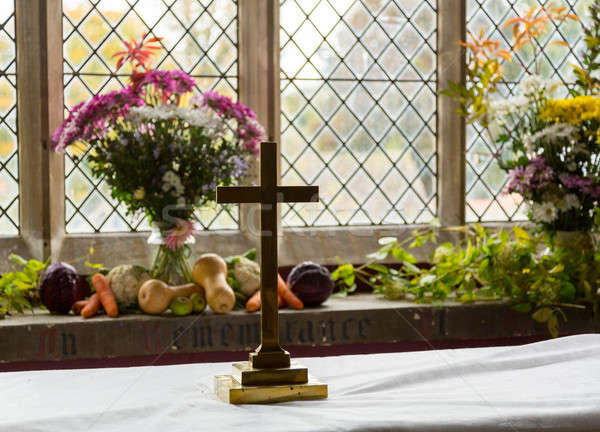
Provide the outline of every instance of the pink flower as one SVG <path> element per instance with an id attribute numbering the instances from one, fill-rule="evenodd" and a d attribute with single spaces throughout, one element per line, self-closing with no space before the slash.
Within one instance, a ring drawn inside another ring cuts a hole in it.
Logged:
<path id="1" fill-rule="evenodd" d="M 237 123 L 237 128 L 236 133 L 240 140 L 240 145 L 246 150 L 251 152 L 256 156 L 259 152 L 259 144 L 264 138 L 265 134 L 264 130 L 256 119 L 256 114 L 248 107 L 238 102 L 233 102 L 230 98 L 221 95 L 215 91 L 208 91 L 203 94 L 202 105 L 209 107 L 216 111 L 218 115 L 225 117 L 227 119 L 234 119 Z"/>
<path id="2" fill-rule="evenodd" d="M 85 141 L 97 137 L 103 133 L 109 120 L 115 120 L 127 114 L 132 106 L 140 106 L 144 104 L 143 100 L 138 93 L 128 86 L 118 91 L 113 91 L 106 94 L 93 96 L 89 102 L 85 103 L 83 102 L 74 107 L 61 127 L 57 128 L 52 137 L 52 149 L 58 152 L 62 152 L 70 145 L 78 141 Z"/>
<path id="3" fill-rule="evenodd" d="M 188 221 L 178 218 L 176 227 L 172 229 L 167 231 L 168 235 L 165 239 L 165 245 L 171 250 L 176 250 L 182 247 L 185 243 L 195 232 L 195 225 L 193 221 Z"/>
<path id="4" fill-rule="evenodd" d="M 161 70 L 154 70 L 145 74 L 145 76 L 138 82 L 138 86 L 143 86 L 149 84 L 154 86 L 155 90 L 162 92 L 166 99 L 173 94 L 180 95 L 193 91 L 196 84 L 195 80 L 185 72 L 180 70 L 173 70 L 169 71 Z"/>

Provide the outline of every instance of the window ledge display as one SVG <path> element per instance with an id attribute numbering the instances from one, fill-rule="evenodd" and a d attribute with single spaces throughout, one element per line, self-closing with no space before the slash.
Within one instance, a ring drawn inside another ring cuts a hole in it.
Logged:
<path id="1" fill-rule="evenodd" d="M 35 314 L 18 315 L 0 321 L 0 371 L 18 370 L 117 366 L 122 364 L 139 365 L 220 361 L 246 358 L 247 352 L 256 347 L 259 340 L 259 315 L 237 310 L 225 315 L 218 315 L 211 312 L 183 317 L 168 316 L 128 315 L 113 319 L 101 315 L 87 321 L 73 315 L 59 316 L 36 310 Z M 282 345 L 296 356 L 314 356 L 347 353 L 381 352 L 513 344 L 550 338 L 546 325 L 535 322 L 528 314 L 517 313 L 508 306 L 496 303 L 470 304 L 445 303 L 439 306 L 384 300 L 370 294 L 358 294 L 345 298 L 330 297 L 321 307 L 299 310 L 280 310 L 280 333 Z M 589 311 L 565 310 L 568 321 L 561 326 L 561 335 L 600 332 L 600 324 Z"/>

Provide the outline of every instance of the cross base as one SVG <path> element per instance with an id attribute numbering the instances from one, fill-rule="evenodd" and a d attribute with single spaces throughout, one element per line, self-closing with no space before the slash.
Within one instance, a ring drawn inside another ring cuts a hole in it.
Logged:
<path id="1" fill-rule="evenodd" d="M 294 361 L 289 368 L 267 369 L 254 369 L 249 362 L 242 362 L 233 364 L 233 374 L 215 376 L 214 386 L 216 395 L 224 402 L 232 404 L 262 404 L 301 400 L 310 400 L 327 398 L 328 394 L 327 386 L 308 374 L 308 370 Z"/>
<path id="2" fill-rule="evenodd" d="M 290 353 L 280 348 L 276 351 L 270 351 L 262 350 L 260 346 L 255 352 L 250 353 L 249 358 L 249 362 L 253 368 L 257 369 L 272 368 L 289 368 L 291 362 Z"/>
<path id="3" fill-rule="evenodd" d="M 277 385 L 300 384 L 307 383 L 309 379 L 308 374 L 308 369 L 295 362 L 291 363 L 290 367 L 270 369 L 260 369 L 254 368 L 250 362 L 233 363 L 233 375 L 238 382 L 245 386 Z"/>

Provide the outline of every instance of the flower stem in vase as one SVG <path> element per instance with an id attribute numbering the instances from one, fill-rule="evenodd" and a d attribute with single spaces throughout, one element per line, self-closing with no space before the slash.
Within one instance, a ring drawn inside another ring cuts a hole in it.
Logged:
<path id="1" fill-rule="evenodd" d="M 158 245 L 158 249 L 155 256 L 150 272 L 152 278 L 161 280 L 172 285 L 178 285 L 192 282 L 192 271 L 188 260 L 191 255 L 191 249 L 189 245 L 196 242 L 191 230 L 182 228 L 184 225 L 188 227 L 193 225 L 186 221 L 181 221 L 178 226 L 170 230 L 164 230 L 164 224 L 156 224 L 153 228 L 153 233 L 147 242 Z"/>

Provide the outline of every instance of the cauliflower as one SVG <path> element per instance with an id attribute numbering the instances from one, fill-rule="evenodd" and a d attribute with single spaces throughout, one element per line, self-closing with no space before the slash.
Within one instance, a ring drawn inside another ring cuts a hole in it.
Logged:
<path id="1" fill-rule="evenodd" d="M 119 305 L 123 307 L 129 307 L 137 305 L 138 292 L 142 284 L 151 278 L 143 267 L 132 265 L 119 265 L 111 270 L 107 276 L 112 290 Z"/>
<path id="2" fill-rule="evenodd" d="M 260 287 L 260 268 L 257 263 L 243 256 L 239 256 L 234 260 L 233 267 L 233 275 L 235 279 L 239 284 L 239 291 L 248 297 L 252 296 Z"/>

